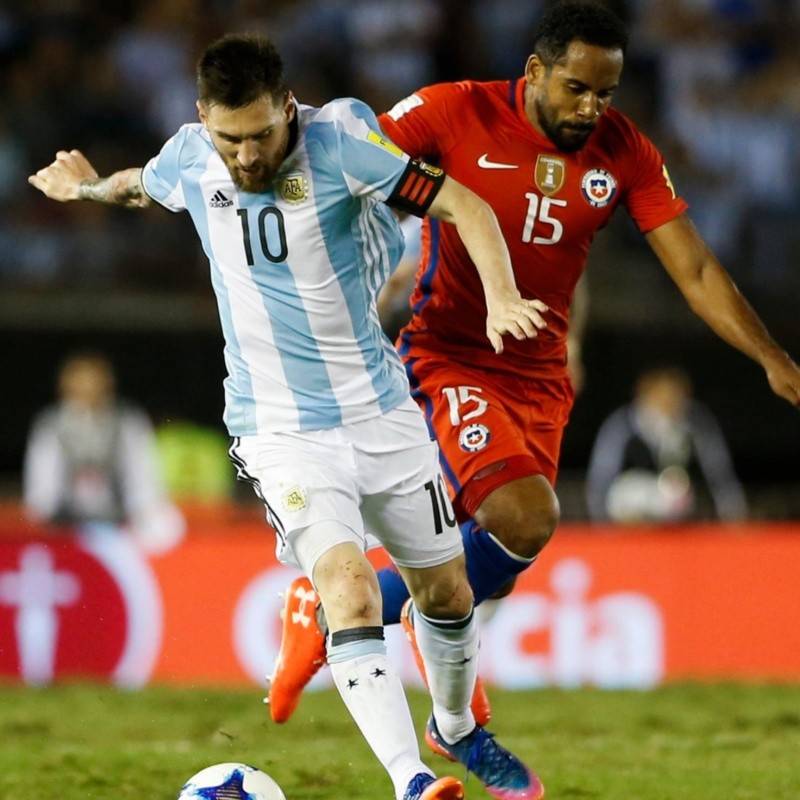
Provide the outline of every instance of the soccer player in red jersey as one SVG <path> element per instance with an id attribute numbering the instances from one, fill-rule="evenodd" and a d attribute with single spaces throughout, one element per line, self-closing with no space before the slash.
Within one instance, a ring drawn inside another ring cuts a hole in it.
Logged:
<path id="1" fill-rule="evenodd" d="M 686 215 L 687 204 L 676 194 L 660 152 L 625 115 L 609 107 L 622 71 L 627 32 L 611 11 L 596 2 L 565 2 L 554 6 L 539 23 L 523 77 L 511 81 L 446 83 L 421 89 L 378 118 L 385 134 L 403 150 L 432 162 L 475 191 L 493 207 L 507 242 L 521 295 L 542 300 L 548 306 L 547 325 L 534 339 L 508 342 L 502 355 L 486 347 L 479 322 L 486 314 L 475 270 L 452 226 L 430 219 L 423 223 L 421 259 L 411 300 L 413 318 L 401 331 L 398 344 L 415 397 L 440 445 L 442 465 L 462 524 L 469 576 L 477 601 L 511 590 L 515 575 L 527 568 L 550 539 L 560 516 L 554 487 L 562 436 L 574 398 L 567 372 L 567 336 L 571 300 L 593 239 L 620 205 L 625 208 L 691 307 L 720 337 L 762 365 L 774 393 L 800 406 L 800 369 L 773 340 Z M 395 622 L 408 592 L 391 572 L 383 572 L 384 621 Z"/>
<path id="2" fill-rule="evenodd" d="M 775 394 L 800 407 L 800 369 L 773 339 L 688 219 L 686 203 L 676 194 L 659 151 L 626 116 L 609 107 L 622 72 L 628 32 L 614 14 L 599 3 L 567 1 L 553 6 L 540 21 L 523 77 L 512 81 L 449 83 L 421 89 L 378 118 L 385 134 L 404 151 L 437 165 L 492 205 L 510 250 L 517 283 L 523 297 L 540 299 L 548 306 L 547 325 L 534 339 L 506 342 L 502 354 L 494 353 L 483 338 L 482 321 L 487 314 L 475 269 L 452 226 L 432 219 L 423 223 L 421 258 L 412 299 L 413 318 L 401 331 L 398 347 L 405 364 L 413 393 L 439 443 L 443 469 L 461 523 L 469 579 L 477 602 L 509 592 L 517 575 L 529 566 L 551 537 L 560 517 L 554 488 L 562 436 L 572 406 L 573 392 L 567 372 L 567 337 L 571 301 L 596 232 L 608 222 L 618 205 L 624 206 L 691 307 L 719 336 L 761 365 Z M 409 594 L 398 574 L 389 568 L 380 572 L 384 624 L 397 622 Z M 462 761 L 431 729 L 426 738 L 436 751 Z M 285 658 L 273 678 L 279 688 L 298 665 Z M 284 620 L 284 646 L 303 634 Z"/>

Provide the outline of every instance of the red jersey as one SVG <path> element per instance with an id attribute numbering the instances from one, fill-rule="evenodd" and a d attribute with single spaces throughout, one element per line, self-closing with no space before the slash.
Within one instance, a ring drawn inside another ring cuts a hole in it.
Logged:
<path id="1" fill-rule="evenodd" d="M 679 216 L 688 205 L 674 193 L 661 154 L 627 117 L 612 108 L 605 112 L 582 150 L 565 154 L 530 124 L 524 109 L 525 79 L 513 81 L 479 82 L 469 81 L 431 86 L 418 91 L 378 118 L 384 131 L 403 151 L 442 167 L 451 176 L 474 191 L 493 207 L 508 246 L 518 287 L 523 297 L 543 300 L 551 309 L 544 316 L 549 325 L 534 338 L 521 341 L 505 336 L 503 355 L 496 356 L 485 334 L 486 305 L 480 278 L 454 226 L 426 216 L 422 234 L 422 253 L 412 298 L 413 318 L 401 333 L 399 348 L 402 357 L 443 356 L 478 367 L 556 379 L 566 374 L 566 336 L 573 290 L 586 265 L 588 249 L 597 231 L 607 224 L 617 205 L 623 204 L 643 234 Z"/>

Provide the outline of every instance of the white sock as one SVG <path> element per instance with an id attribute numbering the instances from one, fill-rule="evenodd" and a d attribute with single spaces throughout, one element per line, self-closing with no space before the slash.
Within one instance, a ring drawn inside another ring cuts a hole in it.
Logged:
<path id="1" fill-rule="evenodd" d="M 411 779 L 419 772 L 434 774 L 421 761 L 416 733 L 402 684 L 394 667 L 387 658 L 384 641 L 373 639 L 328 646 L 328 661 L 335 684 L 348 710 L 378 759 L 390 775 L 398 800 L 402 797 Z"/>
<path id="2" fill-rule="evenodd" d="M 412 617 L 419 650 L 424 661 L 429 689 L 433 703 L 433 712 L 439 731 L 448 743 L 454 743 L 470 733 L 476 727 L 470 704 L 478 672 L 479 632 L 473 609 L 464 620 L 456 621 L 430 619 L 414 608 Z"/>

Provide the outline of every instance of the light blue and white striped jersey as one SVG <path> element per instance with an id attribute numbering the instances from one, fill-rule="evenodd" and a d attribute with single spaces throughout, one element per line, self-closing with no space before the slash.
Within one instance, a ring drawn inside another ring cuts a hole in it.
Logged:
<path id="1" fill-rule="evenodd" d="M 225 342 L 225 422 L 232 436 L 278 431 L 323 429 L 371 418 L 397 406 L 410 394 L 406 375 L 393 346 L 381 330 L 375 304 L 377 292 L 397 264 L 405 244 L 394 215 L 385 203 L 406 167 L 409 157 L 384 141 L 373 112 L 359 100 L 339 99 L 319 108 L 297 105 L 298 135 L 295 146 L 284 161 L 270 191 L 250 194 L 237 188 L 202 124 L 184 125 L 145 166 L 142 178 L 146 192 L 170 211 L 189 211 L 209 261 Z"/>

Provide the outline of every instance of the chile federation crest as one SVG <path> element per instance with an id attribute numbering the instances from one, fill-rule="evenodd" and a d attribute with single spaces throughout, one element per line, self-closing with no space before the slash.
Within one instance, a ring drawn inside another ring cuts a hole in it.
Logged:
<path id="1" fill-rule="evenodd" d="M 598 168 L 587 171 L 584 175 L 581 181 L 581 187 L 583 195 L 587 202 L 592 206 L 596 208 L 604 208 L 612 201 L 616 193 L 617 187 L 616 179 L 608 171 Z"/>

